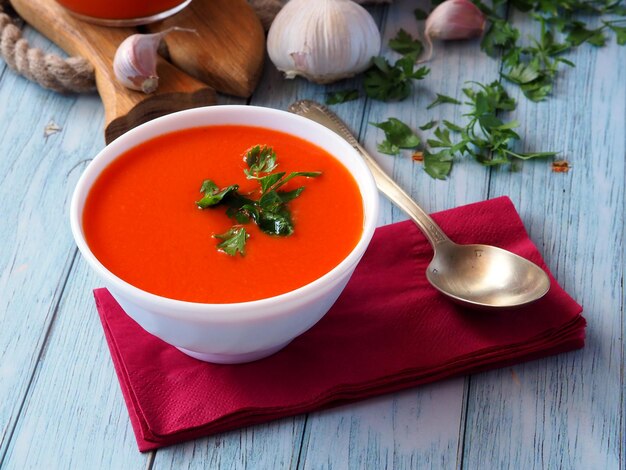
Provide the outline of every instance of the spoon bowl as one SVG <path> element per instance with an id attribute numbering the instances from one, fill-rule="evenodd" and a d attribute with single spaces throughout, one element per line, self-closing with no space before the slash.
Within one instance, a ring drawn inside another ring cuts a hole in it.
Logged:
<path id="1" fill-rule="evenodd" d="M 434 257 L 427 269 L 426 275 L 428 280 L 435 288 L 455 301 L 470 307 L 485 309 L 497 309 L 517 307 L 536 301 L 548 292 L 550 285 L 549 277 L 540 267 L 530 261 L 504 249 L 488 245 L 462 245 L 452 242 L 430 216 L 416 204 L 404 190 L 380 168 L 378 164 L 358 142 L 347 127 L 334 113 L 324 106 L 309 100 L 302 100 L 290 105 L 289 111 L 308 118 L 332 130 L 353 146 L 364 159 L 373 175 L 379 191 L 386 195 L 389 200 L 406 212 L 424 234 L 434 249 Z"/>
<path id="2" fill-rule="evenodd" d="M 546 294 L 550 286 L 549 279 L 543 270 L 535 264 L 513 253 L 494 246 L 474 244 L 470 245 L 462 245 L 447 241 L 436 246 L 435 255 L 426 271 L 427 279 L 435 288 L 458 302 L 476 307 L 509 307 L 522 306 L 539 298 Z"/>

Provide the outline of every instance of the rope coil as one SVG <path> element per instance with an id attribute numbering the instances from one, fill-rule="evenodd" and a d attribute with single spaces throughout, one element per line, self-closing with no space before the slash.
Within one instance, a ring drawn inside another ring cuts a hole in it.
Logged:
<path id="1" fill-rule="evenodd" d="M 12 17 L 3 10 L 8 1 L 0 0 L 0 54 L 10 68 L 26 78 L 46 88 L 63 93 L 71 92 L 80 93 L 90 92 L 95 89 L 94 70 L 90 63 L 81 57 L 71 57 L 64 59 L 55 54 L 47 54 L 38 48 L 30 47 L 28 40 L 22 37 L 22 33 Z"/>

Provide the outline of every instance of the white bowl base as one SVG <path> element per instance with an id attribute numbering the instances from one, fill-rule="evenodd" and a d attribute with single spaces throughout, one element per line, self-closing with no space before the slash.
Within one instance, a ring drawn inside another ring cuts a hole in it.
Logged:
<path id="1" fill-rule="evenodd" d="M 242 354 L 227 354 L 205 353 L 196 352 L 179 347 L 177 347 L 181 352 L 196 359 L 206 362 L 221 364 L 235 364 L 251 362 L 270 356 L 282 349 L 290 343 L 291 341 L 266 349 Z"/>

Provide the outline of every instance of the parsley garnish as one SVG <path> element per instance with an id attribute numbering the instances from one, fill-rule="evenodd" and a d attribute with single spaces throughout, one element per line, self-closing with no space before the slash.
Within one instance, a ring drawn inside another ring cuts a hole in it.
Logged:
<path id="1" fill-rule="evenodd" d="M 225 196 L 232 192 L 237 190 L 239 186 L 237 185 L 232 185 L 220 190 L 218 186 L 211 180 L 208 179 L 203 182 L 199 192 L 205 193 L 204 194 L 203 198 L 196 202 L 197 205 L 201 210 L 220 203 Z"/>
<path id="2" fill-rule="evenodd" d="M 217 246 L 218 249 L 231 256 L 235 256 L 238 251 L 242 257 L 245 255 L 245 245 L 249 236 L 244 227 L 240 227 L 234 226 L 226 232 L 222 234 L 216 234 L 212 237 L 222 240 Z"/>
<path id="3" fill-rule="evenodd" d="M 256 145 L 251 148 L 246 152 L 245 161 L 249 168 L 243 171 L 248 176 L 251 174 L 268 173 L 274 170 L 277 165 L 276 155 L 271 147 Z"/>
<path id="4" fill-rule="evenodd" d="M 195 203 L 199 208 L 204 209 L 221 205 L 227 207 L 226 214 L 240 224 L 246 224 L 253 220 L 264 233 L 279 236 L 287 236 L 292 234 L 294 230 L 294 224 L 287 203 L 298 197 L 305 190 L 303 186 L 297 188 L 290 191 L 285 191 L 280 189 L 293 178 L 300 177 L 319 177 L 322 172 L 274 172 L 278 164 L 276 155 L 272 147 L 258 145 L 249 149 L 243 158 L 249 168 L 243 170 L 247 179 L 259 181 L 260 190 L 249 194 L 243 195 L 238 192 L 239 186 L 234 184 L 221 190 L 212 180 L 205 180 L 202 184 L 200 191 L 204 193 L 204 197 Z M 246 242 L 249 236 L 243 226 L 233 226 L 229 231 L 213 237 L 222 240 L 218 245 L 218 249 L 232 256 L 238 252 L 244 256 Z"/>

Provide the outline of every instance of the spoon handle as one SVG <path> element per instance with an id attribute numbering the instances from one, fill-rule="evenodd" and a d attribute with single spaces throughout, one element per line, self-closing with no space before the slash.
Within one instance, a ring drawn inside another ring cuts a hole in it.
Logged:
<path id="1" fill-rule="evenodd" d="M 312 120 L 332 130 L 345 140 L 361 154 L 373 175 L 378 189 L 392 202 L 405 212 L 417 225 L 427 238 L 431 245 L 435 247 L 441 243 L 450 241 L 441 229 L 426 212 L 417 205 L 411 198 L 377 163 L 374 159 L 358 142 L 345 123 L 341 121 L 337 115 L 321 104 L 308 100 L 300 100 L 289 106 L 289 111 Z"/>

